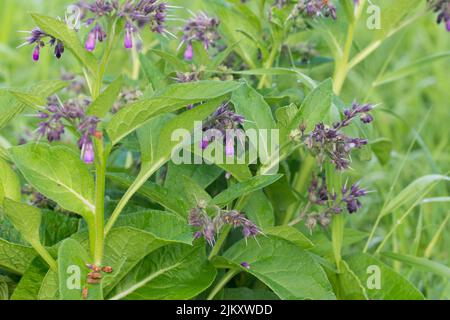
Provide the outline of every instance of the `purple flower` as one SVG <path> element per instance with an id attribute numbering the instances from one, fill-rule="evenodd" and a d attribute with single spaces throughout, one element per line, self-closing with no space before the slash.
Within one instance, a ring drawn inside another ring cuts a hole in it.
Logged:
<path id="1" fill-rule="evenodd" d="M 37 45 L 34 50 L 33 53 L 33 60 L 37 62 L 38 60 L 39 62 L 40 52 L 40 47 L 41 46 Z"/>
<path id="2" fill-rule="evenodd" d="M 251 221 L 245 217 L 245 215 L 235 210 L 229 211 L 222 211 L 213 219 L 209 217 L 204 208 L 199 205 L 197 207 L 190 210 L 189 219 L 189 225 L 198 229 L 194 234 L 194 238 L 198 239 L 203 236 L 209 245 L 213 246 L 215 242 L 215 238 L 225 224 L 230 225 L 235 228 L 241 227 L 243 236 L 247 238 L 251 236 L 256 236 L 261 233 L 260 229 Z"/>
<path id="3" fill-rule="evenodd" d="M 86 41 L 85 46 L 86 50 L 91 51 L 91 52 L 95 50 L 97 37 L 94 31 L 90 31 L 88 35 L 88 37 Z"/>
<path id="4" fill-rule="evenodd" d="M 246 269 L 250 269 L 250 264 L 246 262 L 242 262 L 240 265 L 244 268 Z"/>
<path id="5" fill-rule="evenodd" d="M 186 49 L 184 53 L 184 59 L 188 61 L 191 61 L 193 58 L 193 47 L 191 42 L 190 41 L 187 45 Z"/>
<path id="6" fill-rule="evenodd" d="M 427 0 L 430 9 L 436 13 L 437 13 L 437 23 L 439 24 L 443 22 L 445 24 L 446 30 L 450 32 L 450 1 L 448 0 Z"/>
<path id="7" fill-rule="evenodd" d="M 64 46 L 63 42 L 59 40 L 44 32 L 38 28 L 35 28 L 27 33 L 31 34 L 27 39 L 27 41 L 18 47 L 26 45 L 34 45 L 33 54 L 32 52 L 32 57 L 35 62 L 39 61 L 41 48 L 45 46 L 46 44 L 44 40 L 48 38 L 48 45 L 51 47 L 55 46 L 54 53 L 59 60 L 64 52 Z"/>
<path id="8" fill-rule="evenodd" d="M 335 123 L 331 128 L 322 123 L 317 123 L 314 129 L 306 138 L 305 143 L 306 145 L 317 158 L 321 166 L 326 157 L 335 165 L 336 169 L 341 170 L 347 169 L 350 164 L 350 155 L 353 149 L 360 149 L 369 142 L 365 139 L 350 137 L 345 134 L 341 131 L 345 127 L 349 126 L 354 119 L 359 116 L 361 121 L 366 124 L 373 121 L 373 117 L 369 113 L 374 107 L 370 104 L 360 105 L 354 102 L 351 109 L 345 109 L 343 112 L 343 117 L 342 121 Z M 301 134 L 304 135 L 304 129 Z"/>
<path id="9" fill-rule="evenodd" d="M 217 41 L 220 37 L 217 30 L 219 24 L 219 20 L 215 18 L 209 18 L 205 13 L 200 13 L 188 21 L 183 30 L 184 34 L 182 38 L 182 43 L 187 43 L 187 47 L 184 55 L 185 59 L 189 61 L 192 60 L 193 56 L 192 42 L 197 41 L 201 42 L 206 50 Z"/>
<path id="10" fill-rule="evenodd" d="M 206 145 L 206 141 L 209 143 L 215 139 L 219 136 L 225 140 L 225 152 L 227 156 L 231 156 L 235 154 L 234 145 L 234 137 L 235 135 L 239 137 L 239 128 L 244 122 L 244 117 L 235 113 L 230 109 L 230 105 L 228 103 L 224 103 L 204 122 L 203 126 L 204 136 L 202 141 L 202 145 Z"/>
<path id="11" fill-rule="evenodd" d="M 81 151 L 81 159 L 87 164 L 92 164 L 94 161 L 94 151 L 93 144 L 91 138 L 86 138 L 82 144 Z"/>
<path id="12" fill-rule="evenodd" d="M 298 0 L 298 1 L 291 16 L 295 16 L 299 14 L 303 14 L 310 17 L 319 17 L 317 16 L 332 17 L 335 21 L 337 17 L 336 14 L 336 9 L 334 5 L 330 1 L 318 0 Z"/>
<path id="13" fill-rule="evenodd" d="M 130 49 L 133 48 L 133 37 L 132 32 L 133 34 L 133 27 L 129 24 L 127 22 L 127 26 L 125 30 L 124 45 L 124 46 L 126 49 Z"/>

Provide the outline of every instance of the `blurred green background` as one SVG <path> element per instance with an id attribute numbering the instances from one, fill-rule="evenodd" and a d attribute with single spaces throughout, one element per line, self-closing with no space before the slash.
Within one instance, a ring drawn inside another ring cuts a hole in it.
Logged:
<path id="1" fill-rule="evenodd" d="M 424 5 L 416 10 L 424 13 L 410 25 L 384 42 L 382 46 L 354 69 L 349 75 L 340 97 L 348 104 L 354 99 L 361 101 L 369 101 L 379 105 L 371 139 L 382 139 L 387 154 L 386 163 L 382 164 L 374 158 L 355 162 L 352 174 L 355 178 L 362 179 L 363 185 L 374 191 L 366 202 L 363 212 L 350 219 L 355 229 L 370 231 L 391 187 L 396 195 L 418 177 L 433 173 L 448 174 L 450 167 L 450 60 L 448 56 L 450 49 L 450 33 L 441 25 L 436 25 L 434 13 L 425 13 L 425 0 Z M 0 0 L 0 87 L 23 87 L 47 79 L 59 79 L 62 70 L 78 73 L 82 70 L 68 51 L 60 61 L 54 59 L 50 52 L 44 48 L 40 63 L 34 63 L 31 58 L 32 47 L 15 48 L 25 41 L 20 30 L 31 30 L 34 26 L 28 13 L 37 12 L 52 16 L 64 17 L 64 13 L 71 0 Z M 394 233 L 389 243 L 388 250 L 432 259 L 449 266 L 450 223 L 449 184 L 441 183 L 427 195 L 428 200 L 415 207 Z M 450 299 L 450 285 L 448 279 L 396 262 L 393 266 L 426 293 L 427 298 L 438 299 Z M 291 36 L 288 42 L 292 45 L 307 39 L 313 42 L 321 56 L 331 57 L 327 35 L 329 23 L 326 28 Z M 13 123 L 0 131 L 0 146 L 14 145 L 26 126 L 26 118 L 18 117 Z M 124 50 L 116 50 L 113 61 L 108 68 L 108 75 L 113 76 L 121 72 L 130 75 L 132 71 L 131 56 Z M 405 212 L 404 207 L 382 220 L 375 242 L 379 242 Z M 333 75 L 333 63 L 327 63 L 315 68 L 308 68 L 304 71 L 318 81 Z M 361 27 L 357 34 L 353 53 L 364 47 L 373 36 L 371 31 Z M 185 1 L 168 1 L 172 4 L 187 7 L 192 10 L 207 9 L 207 0 Z M 376 82 L 381 75 L 406 67 L 398 80 L 382 84 Z M 332 31 L 339 40 L 345 36 L 345 26 L 338 20 Z M 148 32 L 144 41 L 150 46 L 159 44 Z M 446 53 L 445 57 L 421 63 L 420 59 Z M 169 21 L 169 29 L 175 32 L 182 21 Z M 173 12 L 180 17 L 190 15 L 184 7 Z M 172 48 L 177 48 L 177 39 L 167 44 Z M 388 6 L 390 1 L 373 1 Z M 399 176 L 398 182 L 392 186 L 395 175 Z"/>

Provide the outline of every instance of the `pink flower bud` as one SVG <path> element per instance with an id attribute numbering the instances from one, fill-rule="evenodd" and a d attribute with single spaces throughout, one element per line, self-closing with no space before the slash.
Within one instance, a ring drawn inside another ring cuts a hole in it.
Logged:
<path id="1" fill-rule="evenodd" d="M 188 61 L 191 61 L 193 58 L 193 48 L 191 43 L 188 43 L 186 50 L 184 54 L 184 59 Z"/>

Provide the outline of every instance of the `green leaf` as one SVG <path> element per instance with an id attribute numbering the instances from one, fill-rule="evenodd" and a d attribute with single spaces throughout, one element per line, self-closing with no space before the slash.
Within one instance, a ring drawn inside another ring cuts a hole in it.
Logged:
<path id="1" fill-rule="evenodd" d="M 80 42 L 76 33 L 75 30 L 69 28 L 66 23 L 57 19 L 42 15 L 38 14 L 32 14 L 31 16 L 39 28 L 45 32 L 62 41 L 63 41 L 65 48 L 69 49 L 81 64 L 81 65 L 85 67 L 90 71 L 92 75 L 97 76 L 98 70 L 98 64 L 93 54 L 87 51 Z"/>
<path id="2" fill-rule="evenodd" d="M 270 237 L 258 237 L 258 242 L 253 240 L 247 241 L 242 240 L 225 252 L 224 257 L 235 265 L 255 276 L 269 287 L 282 299 L 335 299 L 331 286 L 322 268 L 308 253 L 292 243 L 285 240 L 269 236 Z M 242 262 L 247 262 L 250 266 L 249 270 L 239 266 Z"/>
<path id="3" fill-rule="evenodd" d="M 53 200 L 65 209 L 79 214 L 88 219 L 93 215 L 94 209 L 94 182 L 88 170 L 87 166 L 83 164 L 78 155 L 70 149 L 64 146 L 51 146 L 43 144 L 28 144 L 22 146 L 11 148 L 11 153 L 13 160 L 29 183 L 45 196 Z"/>
<path id="4" fill-rule="evenodd" d="M 88 108 L 87 114 L 91 116 L 95 116 L 99 118 L 103 118 L 110 111 L 118 96 L 121 90 L 124 77 L 120 76 L 112 82 L 97 98 Z"/>
<path id="5" fill-rule="evenodd" d="M 434 174 L 436 175 L 427 175 L 419 178 L 414 181 L 396 195 L 393 199 L 389 201 L 381 212 L 381 216 L 384 216 L 392 212 L 400 207 L 404 205 L 410 205 L 422 197 L 429 191 L 429 187 L 433 186 L 436 183 L 442 181 L 450 181 L 450 177 Z"/>
<path id="6" fill-rule="evenodd" d="M 92 300 L 103 300 L 101 284 L 86 284 L 88 274 L 91 270 L 85 265 L 90 262 L 90 257 L 84 248 L 76 241 L 72 239 L 66 239 L 60 246 L 58 252 L 58 269 L 59 291 L 60 295 L 63 300 L 83 300 L 82 291 L 84 287 L 88 288 L 88 295 L 87 299 Z"/>
<path id="7" fill-rule="evenodd" d="M 339 273 L 334 273 L 328 272 L 329 278 L 333 286 L 335 294 L 339 300 L 369 300 L 365 289 L 358 278 L 345 261 L 341 260 L 340 262 Z"/>
<path id="8" fill-rule="evenodd" d="M 360 280 L 362 285 L 365 287 L 368 297 L 372 300 L 423 300 L 424 298 L 421 292 L 416 289 L 413 285 L 392 269 L 377 259 L 367 254 L 361 253 L 345 258 L 345 260 Z M 373 287 L 372 279 L 379 275 L 381 281 L 379 289 Z M 371 268 L 379 270 L 379 274 L 373 272 Z"/>
<path id="9" fill-rule="evenodd" d="M 138 300 L 145 299 L 159 300 L 188 299 L 194 297 L 209 287 L 215 278 L 216 274 L 216 270 L 209 262 L 206 257 L 205 248 L 203 244 L 194 247 L 186 245 L 172 245 L 164 247 L 152 253 L 139 262 L 121 282 L 116 287 L 109 295 L 109 299 L 113 300 L 126 299 Z"/>
<path id="10" fill-rule="evenodd" d="M 374 153 L 379 161 L 382 165 L 386 165 L 389 161 L 391 156 L 392 146 L 392 141 L 388 139 L 384 138 L 380 138 L 375 140 L 370 143 L 370 147 L 371 149 Z"/>
<path id="11" fill-rule="evenodd" d="M 309 249 L 315 246 L 303 233 L 293 227 L 285 225 L 286 226 L 280 226 L 268 227 L 263 230 L 264 234 L 274 236 L 288 241 L 296 245 L 302 249 Z"/>
<path id="12" fill-rule="evenodd" d="M 263 191 L 259 190 L 260 191 L 253 192 L 248 198 L 242 211 L 245 212 L 246 216 L 258 226 L 262 228 L 269 227 L 273 226 L 275 222 L 274 211 L 273 205 Z"/>
<path id="13" fill-rule="evenodd" d="M 276 128 L 275 120 L 274 120 L 271 109 L 262 96 L 255 90 L 247 84 L 248 85 L 243 86 L 234 92 L 231 99 L 232 102 L 235 107 L 237 113 L 245 118 L 244 126 L 245 130 L 256 130 L 258 137 L 258 144 L 257 148 L 259 157 L 265 165 L 272 154 L 272 150 L 277 152 L 278 148 L 274 148 L 274 144 L 278 143 L 278 141 L 273 141 L 271 135 L 272 131 L 271 130 Z"/>
<path id="14" fill-rule="evenodd" d="M 117 220 L 116 227 L 125 226 L 137 229 L 150 233 L 156 238 L 169 242 L 175 242 L 188 244 L 192 244 L 193 238 L 191 229 L 188 224 L 186 219 L 181 218 L 179 215 L 168 212 L 155 210 L 148 210 L 124 215 Z"/>
<path id="15" fill-rule="evenodd" d="M 448 59 L 450 56 L 450 52 L 443 52 L 439 53 L 436 53 L 426 57 L 420 59 L 398 69 L 390 72 L 384 75 L 374 83 L 374 86 L 378 86 L 393 82 L 402 79 L 422 70 L 427 67 L 428 67 L 435 62 L 444 59 Z"/>
<path id="16" fill-rule="evenodd" d="M 332 86 L 332 79 L 328 79 L 321 83 L 308 94 L 302 104 L 297 114 L 289 127 L 290 130 L 293 130 L 299 127 L 302 123 L 306 125 L 306 132 L 310 132 L 317 123 L 322 121 L 330 111 L 332 106 L 333 93 Z"/>
<path id="17" fill-rule="evenodd" d="M 154 49 L 152 49 L 151 52 L 156 54 L 166 61 L 172 68 L 172 70 L 178 71 L 181 72 L 188 72 L 190 69 L 190 65 L 181 59 L 174 55 L 168 52 Z"/>
<path id="18" fill-rule="evenodd" d="M 209 203 L 211 202 L 211 197 L 201 186 L 196 183 L 193 179 L 186 176 L 182 176 L 180 182 L 183 187 L 183 190 L 179 198 L 188 205 L 189 209 L 197 206 L 200 202 Z M 186 216 L 190 211 L 186 211 L 183 216 Z"/>
<path id="19" fill-rule="evenodd" d="M 282 177 L 279 173 L 278 175 L 256 176 L 248 180 L 231 185 L 229 188 L 222 192 L 214 198 L 212 203 L 221 207 L 224 207 L 232 201 L 238 198 L 243 195 L 252 193 L 253 192 L 264 188 L 270 185 Z"/>
<path id="20" fill-rule="evenodd" d="M 0 204 L 3 199 L 3 197 L 11 199 L 16 201 L 20 201 L 21 197 L 21 188 L 19 179 L 16 173 L 12 169 L 4 160 L 0 159 Z"/>
<path id="21" fill-rule="evenodd" d="M 20 232 L 24 239 L 33 246 L 40 243 L 40 237 L 39 233 L 41 220 L 41 214 L 40 210 L 36 208 L 29 205 L 14 201 L 9 199 L 5 199 L 4 202 L 3 210 L 6 215 L 12 223 L 16 229 Z"/>
<path id="22" fill-rule="evenodd" d="M 24 273 L 21 279 L 13 293 L 10 300 L 38 300 L 39 291 L 42 283 L 48 271 L 48 267 L 45 263 L 40 257 L 36 257 L 34 260 L 30 261 L 30 264 Z"/>
<path id="23" fill-rule="evenodd" d="M 186 212 L 189 208 L 179 199 L 173 196 L 173 194 L 170 189 L 165 188 L 151 181 L 147 181 L 138 189 L 137 193 L 143 196 L 153 202 L 155 202 L 167 209 L 182 216 L 185 216 Z M 108 173 L 107 177 L 120 185 L 120 186 L 128 189 L 133 183 L 136 179 L 125 174 L 115 173 Z"/>
<path id="24" fill-rule="evenodd" d="M 411 266 L 422 270 L 426 272 L 430 272 L 447 279 L 448 281 L 450 278 L 450 268 L 440 263 L 424 258 L 409 255 L 401 254 L 390 252 L 383 252 L 382 255 L 388 258 L 396 260 L 407 264 Z"/>
<path id="25" fill-rule="evenodd" d="M 237 89 L 241 84 L 237 82 L 229 81 L 222 82 L 220 81 L 200 81 L 192 83 L 175 84 L 167 87 L 161 91 L 156 93 L 153 98 L 140 100 L 127 106 L 121 110 L 113 117 L 108 125 L 107 130 L 109 136 L 115 145 L 123 138 L 141 126 L 147 121 L 154 117 L 166 112 L 172 112 L 191 104 L 223 96 Z"/>
<path id="26" fill-rule="evenodd" d="M 41 241 L 44 246 L 52 246 L 57 243 L 69 237 L 73 234 L 77 232 L 79 227 L 80 219 L 77 218 L 64 213 L 61 213 L 48 210 L 42 210 L 42 218 L 40 230 L 40 237 Z"/>
<path id="27" fill-rule="evenodd" d="M 36 107 L 36 103 L 41 106 L 45 104 L 47 97 L 59 91 L 67 86 L 67 82 L 55 80 L 56 81 L 44 81 L 24 89 L 13 89 L 9 90 L 5 89 L 0 89 L 0 128 L 1 128 L 17 115 L 23 111 L 27 105 L 34 108 Z M 31 95 L 33 98 L 31 101 L 28 99 Z M 35 99 L 39 96 L 39 100 Z"/>
<path id="28" fill-rule="evenodd" d="M 59 300 L 60 297 L 59 292 L 58 273 L 54 271 L 50 270 L 49 270 L 45 276 L 41 284 L 38 295 L 38 300 Z"/>
<path id="29" fill-rule="evenodd" d="M 194 181 L 201 187 L 204 189 L 206 188 L 220 176 L 223 171 L 219 167 L 212 165 L 183 164 L 175 164 L 172 162 L 168 162 L 168 169 L 164 186 L 168 189 L 172 190 L 176 193 L 181 192 L 183 189 L 179 182 L 179 177 L 186 176 L 190 178 Z"/>
<path id="30" fill-rule="evenodd" d="M 36 253 L 33 248 L 26 246 L 12 243 L 0 238 L 0 269 L 6 270 L 18 274 L 23 274 L 36 256 Z"/>
<path id="31" fill-rule="evenodd" d="M 157 153 L 159 140 L 162 128 L 171 120 L 176 116 L 169 114 L 164 114 L 150 120 L 137 130 L 137 134 L 140 146 L 141 154 L 141 162 L 143 166 L 145 166 L 155 160 L 156 154 Z"/>
<path id="32" fill-rule="evenodd" d="M 41 243 L 40 238 L 40 225 L 42 217 L 41 212 L 39 209 L 32 206 L 14 201 L 6 198 L 3 205 L 3 210 L 15 228 L 19 231 L 21 235 L 41 256 L 53 270 L 56 270 L 56 263 L 52 257 Z"/>

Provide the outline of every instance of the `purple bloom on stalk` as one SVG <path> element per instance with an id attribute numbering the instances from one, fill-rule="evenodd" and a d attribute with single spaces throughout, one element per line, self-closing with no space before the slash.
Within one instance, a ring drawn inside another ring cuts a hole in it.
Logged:
<path id="1" fill-rule="evenodd" d="M 41 46 L 37 45 L 34 50 L 33 53 L 33 60 L 37 62 L 38 60 L 39 62 L 40 52 L 40 47 Z"/>
<path id="2" fill-rule="evenodd" d="M 433 12 L 437 13 L 437 23 L 439 24 L 443 22 L 445 24 L 446 30 L 450 32 L 450 0 L 427 0 L 428 4 L 430 8 Z"/>
<path id="3" fill-rule="evenodd" d="M 244 122 L 244 117 L 235 113 L 230 109 L 230 105 L 228 103 L 224 103 L 204 122 L 203 127 L 204 135 L 202 145 L 206 145 L 206 141 L 210 142 L 219 137 L 224 138 L 225 140 L 225 152 L 228 157 L 234 155 L 234 132 L 239 139 L 239 128 Z M 209 134 L 214 132 L 218 134 L 213 134 L 212 133 L 210 137 Z"/>
<path id="4" fill-rule="evenodd" d="M 132 32 L 133 34 L 133 27 L 130 25 L 132 24 L 127 23 L 127 25 L 125 29 L 124 46 L 126 49 L 130 49 L 133 48 L 133 37 Z"/>
<path id="5" fill-rule="evenodd" d="M 307 16 L 312 17 L 322 16 L 327 17 L 332 17 L 335 21 L 337 17 L 336 14 L 336 8 L 330 1 L 318 0 L 299 0 L 295 7 L 294 12 L 290 15 L 295 16 L 299 13 L 303 13 Z"/>
<path id="6" fill-rule="evenodd" d="M 360 149 L 369 142 L 365 139 L 355 138 L 345 135 L 341 130 L 346 127 L 349 126 L 354 119 L 359 116 L 360 119 L 365 125 L 373 121 L 373 117 L 369 113 L 374 107 L 370 104 L 360 105 L 354 102 L 351 109 L 345 109 L 343 112 L 343 119 L 329 127 L 322 123 L 316 124 L 313 131 L 306 137 L 305 142 L 307 146 L 317 158 L 321 166 L 326 157 L 335 165 L 336 169 L 341 170 L 347 169 L 350 164 L 350 155 L 353 149 Z"/>
<path id="7" fill-rule="evenodd" d="M 188 21 L 183 30 L 184 34 L 182 38 L 182 44 L 185 43 L 187 44 L 186 50 L 184 54 L 184 58 L 189 61 L 193 59 L 193 52 L 192 41 L 198 41 L 202 43 L 205 49 L 207 49 L 217 41 L 220 37 L 217 31 L 217 28 L 219 24 L 219 20 L 215 18 L 210 18 L 204 13 L 200 13 Z"/>
<path id="8" fill-rule="evenodd" d="M 92 164 L 94 161 L 95 155 L 94 157 L 94 152 L 93 145 L 92 141 L 90 137 L 89 137 L 84 140 L 86 141 L 82 143 L 81 152 L 81 159 L 87 164 Z"/>
<path id="9" fill-rule="evenodd" d="M 186 49 L 184 53 L 184 59 L 188 61 L 191 61 L 193 58 L 193 47 L 191 42 L 190 41 L 187 45 Z"/>
<path id="10" fill-rule="evenodd" d="M 52 47 L 55 46 L 54 53 L 59 60 L 64 52 L 64 46 L 63 42 L 44 32 L 38 28 L 34 28 L 33 30 L 29 31 L 23 31 L 29 33 L 29 37 L 25 39 L 27 41 L 18 47 L 21 47 L 27 45 L 35 45 L 33 51 L 32 55 L 32 59 L 37 62 L 39 60 L 42 46 L 43 48 L 47 44 L 43 41 L 48 38 L 48 45 Z"/>
<path id="11" fill-rule="evenodd" d="M 189 219 L 189 225 L 200 229 L 194 233 L 194 238 L 197 239 L 203 236 L 210 246 L 214 245 L 216 236 L 224 225 L 228 224 L 235 228 L 242 227 L 242 233 L 245 238 L 252 236 L 256 236 L 261 233 L 260 229 L 251 221 L 245 217 L 245 215 L 235 210 L 229 211 L 222 211 L 215 217 L 213 219 L 209 217 L 204 208 L 197 207 L 190 210 Z"/>

